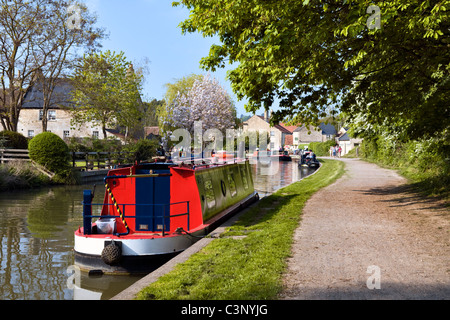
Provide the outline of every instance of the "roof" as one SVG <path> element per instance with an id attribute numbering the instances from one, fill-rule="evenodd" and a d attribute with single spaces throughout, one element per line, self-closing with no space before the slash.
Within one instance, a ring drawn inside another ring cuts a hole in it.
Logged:
<path id="1" fill-rule="evenodd" d="M 277 129 L 283 133 L 291 134 L 293 133 L 286 128 L 279 124 L 272 126 Z"/>
<path id="2" fill-rule="evenodd" d="M 292 131 L 291 131 L 280 124 L 277 124 L 273 126 L 272 127 L 277 129 L 283 133 L 292 134 Z M 265 121 L 264 118 L 264 116 L 256 116 L 258 117 L 262 120 Z"/>
<path id="3" fill-rule="evenodd" d="M 294 126 L 296 125 L 290 126 L 283 124 L 285 123 L 280 123 L 281 127 L 282 126 L 292 133 L 301 125 Z"/>
<path id="4" fill-rule="evenodd" d="M 155 136 L 158 136 L 160 132 L 160 130 L 158 126 L 155 126 L 151 127 L 144 127 L 145 133 L 145 135 L 146 137 L 150 135 L 151 134 Z"/>
<path id="5" fill-rule="evenodd" d="M 330 124 L 326 124 L 322 123 L 318 126 L 322 129 L 322 134 L 325 135 L 336 135 L 337 133 L 337 132 L 334 126 Z"/>
<path id="6" fill-rule="evenodd" d="M 318 128 L 320 128 L 322 131 L 322 135 L 336 135 L 337 133 L 337 132 L 334 126 L 330 124 L 327 124 L 321 123 Z M 293 131 L 294 132 L 298 132 L 302 131 L 305 127 L 304 124 Z"/>
<path id="7" fill-rule="evenodd" d="M 346 133 L 344 134 L 340 137 L 339 136 L 339 141 L 350 141 L 350 139 L 349 135 Z"/>
<path id="8" fill-rule="evenodd" d="M 65 107 L 73 106 L 71 99 L 71 91 L 74 89 L 69 79 L 58 79 L 52 95 L 50 106 L 53 108 L 61 106 L 67 106 Z M 24 98 L 24 102 L 22 108 L 27 109 L 43 109 L 43 99 L 42 84 L 37 82 L 27 93 Z"/>

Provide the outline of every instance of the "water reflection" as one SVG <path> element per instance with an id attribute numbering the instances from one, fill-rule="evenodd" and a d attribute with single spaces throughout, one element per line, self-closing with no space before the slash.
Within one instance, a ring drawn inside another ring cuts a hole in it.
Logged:
<path id="1" fill-rule="evenodd" d="M 62 300 L 85 299 L 109 299 L 141 278 L 138 277 L 106 276 L 98 278 L 82 273 L 80 285 L 70 289 L 66 283 L 72 273 L 68 273 L 69 266 L 73 265 L 73 252 L 74 238 L 73 233 L 82 223 L 82 190 L 91 186 L 44 188 L 38 190 L 0 193 L 0 300 Z M 252 164 L 255 189 L 263 196 L 291 183 L 300 180 L 312 171 L 299 169 L 295 162 L 263 163 Z M 98 187 L 94 202 L 100 202 L 104 199 Z"/>
<path id="2" fill-rule="evenodd" d="M 305 167 L 298 167 L 298 162 L 296 161 L 289 162 L 279 161 L 254 161 L 252 168 L 255 188 L 262 197 L 272 193 L 279 189 L 284 187 L 292 183 L 300 180 L 312 174 L 316 170 Z"/>

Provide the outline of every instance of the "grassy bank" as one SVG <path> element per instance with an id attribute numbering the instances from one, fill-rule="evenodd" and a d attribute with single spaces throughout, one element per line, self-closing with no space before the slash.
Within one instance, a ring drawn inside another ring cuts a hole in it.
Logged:
<path id="1" fill-rule="evenodd" d="M 323 167 L 314 175 L 280 190 L 269 197 L 263 198 L 260 202 L 245 213 L 236 224 L 226 230 L 220 239 L 216 239 L 184 263 L 179 265 L 171 272 L 139 293 L 138 299 L 145 300 L 157 299 L 168 300 L 176 299 L 209 300 L 252 300 L 275 299 L 282 288 L 282 276 L 286 266 L 286 259 L 290 256 L 294 231 L 298 227 L 303 207 L 312 194 L 333 182 L 344 173 L 344 163 L 331 160 L 323 160 Z"/>
<path id="2" fill-rule="evenodd" d="M 31 166 L 30 164 L 22 162 L 18 162 L 13 165 L 7 164 L 0 165 L 0 191 L 6 191 L 26 189 L 35 188 L 51 184 L 51 180 L 46 176 L 42 174 Z"/>

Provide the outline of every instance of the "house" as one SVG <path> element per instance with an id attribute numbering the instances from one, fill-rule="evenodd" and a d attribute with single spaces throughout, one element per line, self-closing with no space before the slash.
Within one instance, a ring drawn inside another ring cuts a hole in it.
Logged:
<path id="1" fill-rule="evenodd" d="M 82 137 L 103 138 L 102 128 L 99 124 L 91 123 L 87 123 L 79 128 L 73 128 L 71 124 L 72 115 L 66 108 L 71 107 L 70 97 L 70 93 L 73 87 L 68 79 L 58 79 L 53 93 L 52 98 L 48 112 L 48 116 L 47 131 L 54 133 L 63 139 L 67 139 L 73 137 L 84 138 Z M 24 98 L 24 102 L 22 106 L 18 123 L 18 132 L 29 138 L 33 138 L 37 134 L 42 133 L 43 101 L 42 85 L 38 83 L 28 91 Z"/>
<path id="2" fill-rule="evenodd" d="M 357 148 L 361 145 L 363 139 L 353 138 L 349 135 L 348 130 L 348 128 L 341 128 L 336 137 L 336 143 L 342 148 L 342 152 L 341 155 L 345 155 L 349 153 L 352 149 Z"/>
<path id="3" fill-rule="evenodd" d="M 74 107 L 71 98 L 71 93 L 73 87 L 69 79 L 57 79 L 50 103 L 48 114 L 47 131 L 54 133 L 63 139 L 76 138 L 94 138 L 104 139 L 102 127 L 100 123 L 94 121 L 85 123 L 81 126 L 73 126 L 71 122 L 72 116 L 70 109 Z M 41 83 L 37 82 L 25 95 L 19 118 L 17 131 L 26 137 L 31 138 L 42 132 L 42 124 L 44 97 Z M 137 122 L 137 125 L 131 128 L 107 128 L 107 133 L 123 142 L 130 137 L 137 139 L 144 137 L 144 130 Z M 138 103 L 142 103 L 139 97 Z"/>
<path id="4" fill-rule="evenodd" d="M 273 126 L 270 125 L 268 112 L 266 111 L 263 116 L 255 115 L 243 123 L 243 132 L 254 131 L 264 131 L 270 134 L 269 135 L 268 148 L 271 150 L 278 150 L 286 145 L 286 141 L 290 142 L 286 137 L 292 136 L 292 132 L 282 125 L 281 124 L 277 124 Z"/>
<path id="5" fill-rule="evenodd" d="M 337 135 L 336 130 L 333 125 L 329 124 L 321 123 L 318 128 L 311 125 L 307 126 L 303 125 L 294 130 L 293 134 L 294 144 L 295 149 L 302 144 L 307 144 L 313 142 L 325 142 L 333 139 Z"/>
<path id="6" fill-rule="evenodd" d="M 151 127 L 144 127 L 145 137 L 145 139 L 151 140 L 155 140 L 160 141 L 161 139 L 160 132 L 160 128 L 157 126 L 153 126 Z"/>

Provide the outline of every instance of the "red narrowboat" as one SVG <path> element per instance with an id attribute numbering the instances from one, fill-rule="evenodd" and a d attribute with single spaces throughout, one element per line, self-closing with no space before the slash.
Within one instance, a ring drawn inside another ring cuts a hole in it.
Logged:
<path id="1" fill-rule="evenodd" d="M 105 191 L 103 203 L 98 204 L 92 203 L 93 195 L 92 190 L 85 190 L 83 197 L 83 225 L 75 233 L 75 263 L 83 271 L 97 271 L 107 274 L 126 273 L 148 273 L 158 266 L 186 249 L 229 217 L 258 199 L 258 194 L 255 192 L 249 162 L 244 160 L 240 161 L 235 160 L 231 163 L 197 164 L 153 163 L 125 166 L 110 170 L 105 179 Z"/>

